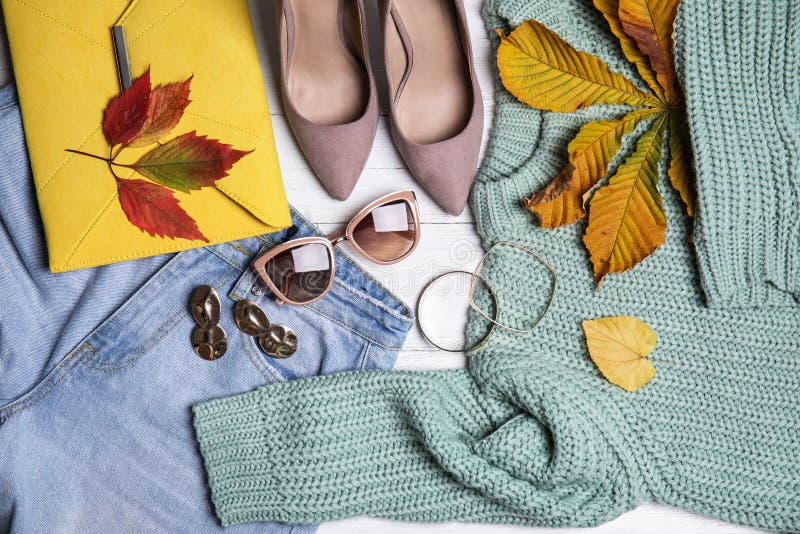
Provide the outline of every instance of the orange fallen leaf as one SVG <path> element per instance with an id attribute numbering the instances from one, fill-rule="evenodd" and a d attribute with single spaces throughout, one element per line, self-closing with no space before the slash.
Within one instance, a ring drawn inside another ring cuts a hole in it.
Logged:
<path id="1" fill-rule="evenodd" d="M 591 122 L 583 126 L 568 147 L 570 161 L 545 189 L 526 202 L 527 207 L 538 216 L 542 227 L 553 228 L 576 222 L 585 215 L 584 203 L 585 196 L 605 177 L 607 168 L 622 145 L 623 137 L 630 134 L 641 121 L 653 116 L 653 110 L 645 108 L 636 110 L 617 120 L 602 120 Z"/>
<path id="2" fill-rule="evenodd" d="M 636 42 L 640 52 L 648 57 L 650 66 L 664 92 L 664 99 L 671 103 L 675 101 L 676 95 L 676 79 L 672 51 L 672 34 L 673 26 L 680 0 L 619 0 L 619 18 L 624 32 Z"/>
<path id="3" fill-rule="evenodd" d="M 644 91 L 623 76 L 613 71 L 598 57 L 576 49 L 536 20 L 527 20 L 507 35 L 502 34 L 497 56 L 498 67 L 504 87 L 521 101 L 538 109 L 561 112 L 570 112 L 595 104 L 632 106 L 636 108 L 620 119 L 594 121 L 583 126 L 567 148 L 569 161 L 544 189 L 525 201 L 525 205 L 537 216 L 543 228 L 554 228 L 576 222 L 585 216 L 587 199 L 589 203 L 589 222 L 584 239 L 598 284 L 607 273 L 618 273 L 632 268 L 663 244 L 667 223 L 658 187 L 659 163 L 663 156 L 660 144 L 668 137 L 670 149 L 666 166 L 671 183 L 686 204 L 688 214 L 693 216 L 696 202 L 692 173 L 690 148 L 683 123 L 683 102 L 676 78 L 672 49 L 672 29 L 680 0 L 593 0 L 595 7 L 602 13 L 620 44 L 625 57 L 634 65 L 649 89 Z M 640 135 L 634 152 L 604 184 L 609 166 L 623 145 L 625 136 Z M 649 122 L 648 128 L 637 128 L 642 122 Z"/>
<path id="4" fill-rule="evenodd" d="M 661 196 L 657 189 L 659 164 L 661 159 L 666 120 L 662 117 L 640 138 L 635 151 L 616 172 L 607 185 L 596 192 L 590 203 L 589 223 L 583 240 L 591 255 L 595 279 L 599 284 L 608 273 L 618 273 L 629 269 L 643 260 L 664 242 L 667 224 Z"/>

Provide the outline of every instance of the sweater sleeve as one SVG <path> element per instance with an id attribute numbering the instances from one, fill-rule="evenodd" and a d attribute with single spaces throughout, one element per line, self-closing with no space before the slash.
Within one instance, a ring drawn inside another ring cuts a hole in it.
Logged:
<path id="1" fill-rule="evenodd" d="M 693 239 L 701 281 L 708 305 L 712 307 L 743 307 L 792 304 L 800 295 L 800 171 L 796 158 L 800 150 L 800 11 L 792 2 L 775 2 L 683 0 L 675 25 L 675 63 L 685 96 L 694 158 L 698 202 Z"/>
<path id="2" fill-rule="evenodd" d="M 514 403 L 483 394 L 466 371 L 380 373 L 363 371 L 268 386 L 247 394 L 195 405 L 194 422 L 217 515 L 225 526 L 243 522 L 262 521 L 308 524 L 360 515 L 429 522 L 458 520 L 554 526 L 599 524 L 631 508 L 643 499 L 590 423 L 574 418 L 572 403 L 552 404 L 553 397 L 526 383 Z"/>

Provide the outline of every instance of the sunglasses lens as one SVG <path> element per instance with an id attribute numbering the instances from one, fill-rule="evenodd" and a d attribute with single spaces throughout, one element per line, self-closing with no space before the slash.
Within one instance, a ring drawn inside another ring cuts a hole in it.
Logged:
<path id="1" fill-rule="evenodd" d="M 317 243 L 298 246 L 282 252 L 270 260 L 265 266 L 266 274 L 286 299 L 297 303 L 308 302 L 324 294 L 331 283 L 332 265 L 333 260 L 328 248 Z"/>
<path id="2" fill-rule="evenodd" d="M 388 262 L 400 259 L 412 249 L 417 238 L 414 216 L 411 207 L 407 201 L 402 200 L 382 205 L 374 209 L 357 224 L 353 232 L 353 240 L 364 252 L 376 260 Z"/>

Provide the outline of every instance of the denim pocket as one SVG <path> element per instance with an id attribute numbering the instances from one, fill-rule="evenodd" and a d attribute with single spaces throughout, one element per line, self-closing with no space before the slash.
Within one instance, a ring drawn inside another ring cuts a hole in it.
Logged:
<path id="1" fill-rule="evenodd" d="M 282 325 L 292 330 L 298 337 L 298 349 L 290 358 L 281 359 L 270 357 L 261 350 L 256 339 L 246 335 L 248 348 L 259 353 L 265 365 L 285 380 L 359 369 L 386 369 L 391 368 L 413 319 L 405 305 L 358 266 L 353 260 L 337 251 L 336 279 L 330 293 L 315 304 L 303 306 L 277 303 L 275 297 L 260 279 L 252 267 L 247 267 L 228 295 L 233 301 L 247 299 L 256 303 L 266 314 L 271 323 Z M 265 245 L 251 260 L 268 250 L 269 246 Z"/>
<path id="2" fill-rule="evenodd" d="M 379 345 L 374 343 L 370 343 L 364 353 L 360 365 L 360 369 L 388 369 L 394 366 L 397 356 L 396 351 Z"/>

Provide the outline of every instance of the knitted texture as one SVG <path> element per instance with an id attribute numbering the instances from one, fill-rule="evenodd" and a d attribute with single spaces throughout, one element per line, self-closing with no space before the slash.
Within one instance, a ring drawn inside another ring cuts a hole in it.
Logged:
<path id="1" fill-rule="evenodd" d="M 669 226 L 664 246 L 629 273 L 609 277 L 597 292 L 582 243 L 583 223 L 549 232 L 535 225 L 519 200 L 544 186 L 565 163 L 567 143 L 585 121 L 623 114 L 624 110 L 595 107 L 571 114 L 542 113 L 519 103 L 498 85 L 495 123 L 487 155 L 473 191 L 472 205 L 485 246 L 508 239 L 538 251 L 559 271 L 559 288 L 550 312 L 534 332 L 524 335 L 497 330 L 485 347 L 469 356 L 469 371 L 411 372 L 356 372 L 268 386 L 251 393 L 194 406 L 194 422 L 217 514 L 225 525 L 264 519 L 306 524 L 364 514 L 413 521 L 472 521 L 550 526 L 588 526 L 605 522 L 649 499 L 739 523 L 788 532 L 800 532 L 800 303 L 780 292 L 763 292 L 784 257 L 788 275 L 799 259 L 775 253 L 771 267 L 753 269 L 766 252 L 743 237 L 704 246 L 701 277 L 690 242 L 692 227 L 675 192 L 661 183 Z M 646 320 L 659 336 L 653 355 L 658 375 L 644 388 L 631 394 L 605 381 L 589 359 L 580 325 L 584 319 L 623 314 Z M 487 27 L 509 29 L 532 17 L 542 22 L 578 48 L 601 56 L 614 70 L 637 79 L 600 15 L 584 0 L 488 0 L 484 8 Z M 791 20 L 787 3 L 744 0 L 684 0 L 676 31 L 680 61 L 687 61 L 689 40 L 708 41 L 721 26 L 729 40 L 748 29 L 741 37 L 781 51 L 789 38 L 764 22 L 752 27 L 735 14 L 770 5 L 775 13 L 758 21 Z M 549 291 L 546 272 L 522 261 L 517 251 L 495 254 L 483 274 L 497 291 L 503 321 L 522 326 L 541 309 Z M 754 169 L 719 175 L 719 157 L 735 168 L 740 157 L 755 157 L 748 144 L 717 155 L 700 153 L 699 180 L 700 210 L 722 210 L 754 189 L 767 197 L 784 188 Z M 751 231 L 736 224 L 760 226 L 759 235 L 789 235 L 792 222 L 781 213 L 763 219 L 756 210 L 749 221 L 704 218 L 704 237 L 716 236 L 723 224 L 734 234 Z M 735 97 L 712 99 L 713 81 L 685 85 L 691 112 L 710 113 L 707 102 L 721 114 L 734 113 Z M 765 141 L 782 149 L 784 136 L 773 129 Z M 736 305 L 707 307 L 703 287 L 715 289 L 709 300 Z M 484 324 L 474 317 L 468 330 L 473 337 Z M 704 131 L 690 114 L 693 138 Z M 694 70 L 678 64 L 684 79 Z M 706 24 L 686 23 L 700 17 Z M 692 61 L 715 62 L 707 56 Z"/>
<path id="2" fill-rule="evenodd" d="M 709 306 L 740 306 L 785 304 L 793 295 L 800 297 L 800 109 L 800 4 L 791 0 L 730 2 L 699 0 L 683 0 L 675 35 L 677 73 L 686 92 L 699 190 L 699 209 L 693 237 L 702 284 Z"/>

